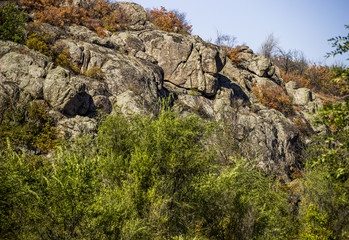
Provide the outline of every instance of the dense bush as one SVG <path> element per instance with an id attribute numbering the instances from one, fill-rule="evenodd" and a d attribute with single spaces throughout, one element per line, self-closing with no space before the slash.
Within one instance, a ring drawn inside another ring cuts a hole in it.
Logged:
<path id="1" fill-rule="evenodd" d="M 45 103 L 39 101 L 24 105 L 16 104 L 9 101 L 1 112 L 2 115 L 0 119 L 0 148 L 3 149 L 7 147 L 7 139 L 9 139 L 11 144 L 16 147 L 24 147 L 30 150 L 39 150 L 43 153 L 46 153 L 54 149 L 57 143 L 57 133 L 52 120 L 48 115 L 46 111 L 47 107 Z"/>
<path id="2" fill-rule="evenodd" d="M 280 73 L 282 78 L 285 82 L 286 83 L 291 81 L 296 82 L 297 86 L 297 87 L 302 88 L 309 88 L 310 86 L 310 79 L 307 78 L 303 75 L 297 74 L 296 72 L 288 73 L 284 72 L 286 71 L 281 70 Z"/>
<path id="3" fill-rule="evenodd" d="M 175 32 L 182 33 L 191 34 L 192 30 L 192 26 L 187 24 L 185 20 L 183 18 L 181 19 L 175 11 L 167 11 L 165 7 L 161 7 L 161 9 L 153 8 L 155 9 L 149 10 L 148 11 L 148 15 L 151 22 L 152 22 L 162 30 L 169 32 Z"/>
<path id="4" fill-rule="evenodd" d="M 327 104 L 324 108 L 320 110 L 316 118 L 316 123 L 326 125 L 331 131 L 330 133 L 316 138 L 310 145 L 305 153 L 307 168 L 307 182 L 305 195 L 308 202 L 318 207 L 318 209 L 323 216 L 325 222 L 327 223 L 325 227 L 332 232 L 336 239 L 348 239 L 349 235 L 349 197 L 349 168 L 348 164 L 349 154 L 349 133 L 348 129 L 349 123 L 349 99 L 344 103 Z"/>
<path id="5" fill-rule="evenodd" d="M 22 42 L 24 39 L 25 34 L 24 33 L 24 26 L 26 21 L 26 17 L 23 11 L 19 10 L 13 2 L 9 2 L 5 7 L 1 7 L 0 10 L 0 39 L 10 40 L 16 42 Z"/>
<path id="6" fill-rule="evenodd" d="M 39 35 L 34 33 L 35 34 L 30 34 L 28 37 L 28 39 L 25 44 L 30 48 L 34 50 L 38 51 L 47 56 L 52 57 L 52 55 L 50 47 L 47 42 L 47 36 L 43 35 Z"/>
<path id="7" fill-rule="evenodd" d="M 276 238 L 285 239 L 290 231 L 286 200 L 283 193 L 273 190 L 272 181 L 250 166 L 248 162 L 231 158 L 229 167 L 218 162 L 215 153 L 208 139 L 217 127 L 194 116 L 180 118 L 171 111 L 163 111 L 158 117 L 142 116 L 132 116 L 128 117 L 118 114 L 107 117 L 100 127 L 97 141 L 88 138 L 75 141 L 58 148 L 49 160 L 42 158 L 34 160 L 22 155 L 18 155 L 10 148 L 0 153 L 0 190 L 2 197 L 0 204 L 0 237 L 8 239 L 191 239 L 243 239 Z"/>
<path id="8" fill-rule="evenodd" d="M 35 13 L 35 18 L 41 22 L 48 23 L 52 25 L 61 27 L 74 24 L 83 25 L 96 32 L 101 37 L 106 37 L 105 29 L 113 32 L 126 29 L 129 25 L 129 19 L 125 12 L 120 9 L 112 10 L 109 4 L 103 0 L 87 1 L 80 3 L 81 6 L 73 5 L 71 0 L 41 0 L 37 1 L 27 0 L 21 0 L 21 4 L 22 4 Z"/>

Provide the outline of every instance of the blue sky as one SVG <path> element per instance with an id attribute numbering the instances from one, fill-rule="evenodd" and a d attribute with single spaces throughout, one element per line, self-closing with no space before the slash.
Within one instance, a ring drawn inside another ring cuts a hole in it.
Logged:
<path id="1" fill-rule="evenodd" d="M 286 50 L 292 49 L 301 50 L 308 59 L 313 62 L 325 64 L 332 64 L 336 62 L 341 62 L 349 66 L 348 55 L 329 59 L 325 61 L 324 55 L 332 50 L 331 45 L 327 40 L 332 37 L 337 36 L 346 36 L 348 33 L 344 26 L 349 24 L 349 0 L 219 0 L 213 1 L 203 0 L 199 1 L 189 0 L 175 0 L 171 1 L 151 0 L 132 0 L 146 8 L 151 8 L 163 6 L 170 10 L 177 9 L 181 12 L 185 12 L 190 23 L 193 27 L 193 34 L 198 35 L 205 40 L 210 39 L 215 39 L 217 31 L 223 34 L 234 35 L 237 39 L 238 43 L 245 43 L 256 52 L 267 36 L 272 33 L 279 41 L 280 47 Z"/>

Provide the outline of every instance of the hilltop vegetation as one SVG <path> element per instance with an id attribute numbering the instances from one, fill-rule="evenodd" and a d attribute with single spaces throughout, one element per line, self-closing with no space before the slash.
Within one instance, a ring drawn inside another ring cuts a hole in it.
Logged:
<path id="1" fill-rule="evenodd" d="M 192 28 L 181 13 L 163 8 L 145 11 L 134 4 L 118 5 L 101 0 L 81 1 L 59 0 L 18 0 L 1 5 L 0 16 L 0 119 L 0 239 L 308 239 L 349 239 L 349 131 L 348 68 L 339 66 L 331 67 L 311 65 L 294 52 L 264 53 L 270 60 L 256 55 L 246 46 L 234 46 L 226 41 L 217 41 L 217 46 L 190 35 Z M 308 88 L 325 100 L 322 108 L 310 118 L 307 114 L 309 107 L 318 103 L 307 99 L 306 104 L 298 104 L 288 85 L 296 81 L 297 89 Z M 347 53 L 348 38 L 338 38 L 333 47 L 338 46 L 333 54 Z M 316 127 L 323 129 L 315 134 Z"/>

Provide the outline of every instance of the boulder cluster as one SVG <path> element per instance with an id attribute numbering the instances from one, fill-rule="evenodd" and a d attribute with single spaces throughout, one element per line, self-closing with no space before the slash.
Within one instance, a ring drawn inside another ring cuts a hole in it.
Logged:
<path id="1" fill-rule="evenodd" d="M 106 37 L 102 38 L 84 26 L 75 25 L 59 28 L 46 24 L 42 24 L 48 35 L 55 36 L 54 46 L 63 46 L 69 51 L 72 65 L 79 66 L 80 74 L 54 64 L 50 58 L 23 45 L 8 41 L 0 41 L 0 108 L 4 97 L 10 97 L 19 101 L 45 101 L 50 107 L 50 114 L 55 120 L 57 128 L 68 136 L 75 136 L 82 132 L 91 133 L 96 130 L 97 121 L 94 117 L 98 111 L 111 115 L 115 107 L 123 113 L 158 114 L 160 99 L 170 97 L 175 109 L 182 114 L 194 112 L 206 118 L 217 120 L 234 127 L 236 141 L 245 142 L 246 152 L 259 160 L 259 165 L 269 170 L 286 173 L 299 164 L 298 154 L 306 139 L 302 137 L 294 121 L 295 117 L 307 124 L 310 132 L 320 131 L 310 124 L 311 115 L 307 112 L 313 112 L 322 106 L 322 100 L 314 97 L 309 89 L 299 88 L 292 82 L 285 84 L 277 67 L 267 58 L 254 54 L 252 50 L 246 46 L 240 46 L 238 56 L 242 61 L 237 66 L 228 58 L 222 47 L 203 41 L 200 37 L 161 31 L 149 22 L 145 11 L 141 6 L 134 3 L 120 2 L 113 4 L 115 8 L 123 8 L 132 19 L 129 30 L 112 34 L 108 33 Z M 287 117 L 279 111 L 267 107 L 261 104 L 252 89 L 261 86 L 267 86 L 284 91 L 298 108 L 293 118 Z M 84 73 L 97 68 L 100 77 L 97 78 Z"/>

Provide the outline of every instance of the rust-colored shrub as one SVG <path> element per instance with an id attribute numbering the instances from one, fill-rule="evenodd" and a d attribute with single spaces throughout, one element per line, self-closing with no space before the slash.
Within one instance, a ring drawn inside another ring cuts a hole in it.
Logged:
<path id="1" fill-rule="evenodd" d="M 121 9 L 112 10 L 109 4 L 103 0 L 82 2 L 80 7 L 72 4 L 72 0 L 21 0 L 21 4 L 22 4 L 35 13 L 35 17 L 38 21 L 61 27 L 74 24 L 83 25 L 96 32 L 101 37 L 106 37 L 105 29 L 113 32 L 126 29 L 129 25 L 129 17 Z"/>
<path id="2" fill-rule="evenodd" d="M 24 5 L 27 9 L 31 11 L 31 10 L 40 11 L 48 7 L 49 7 L 53 6 L 58 7 L 62 6 L 66 4 L 70 4 L 73 2 L 70 0 L 20 0 L 20 4 Z"/>
<path id="3" fill-rule="evenodd" d="M 109 4 L 104 1 L 100 0 L 95 2 L 91 2 L 82 8 L 86 9 L 89 13 L 89 17 L 93 19 L 101 19 L 105 16 L 110 14 L 112 11 Z"/>
<path id="4" fill-rule="evenodd" d="M 47 7 L 43 10 L 39 12 L 36 12 L 35 17 L 37 19 L 41 22 L 45 22 L 55 26 L 64 27 L 62 26 L 76 24 L 78 25 L 83 24 L 88 20 L 88 14 L 86 10 L 78 7 L 73 6 L 69 5 L 71 6 L 64 6 L 60 7 L 50 6 Z"/>
<path id="5" fill-rule="evenodd" d="M 281 112 L 286 116 L 290 116 L 294 114 L 295 109 L 293 108 L 292 103 L 290 99 L 282 89 L 281 87 L 271 86 L 261 85 L 260 87 L 256 87 L 256 86 L 252 88 L 252 92 L 257 96 L 259 102 L 260 102 L 269 108 L 275 109 Z"/>
<path id="6" fill-rule="evenodd" d="M 233 64 L 238 65 L 242 62 L 242 59 L 239 57 L 240 47 L 233 48 L 229 48 L 227 47 L 223 50 L 225 50 L 226 54 L 228 57 L 233 63 Z"/>
<path id="7" fill-rule="evenodd" d="M 324 93 L 325 94 L 338 96 L 346 94 L 349 92 L 343 91 L 343 87 L 347 84 L 345 80 L 341 81 L 332 81 L 332 79 L 336 77 L 334 71 L 330 68 L 326 66 L 317 65 L 313 65 L 307 69 L 306 74 L 306 78 L 308 78 L 310 82 L 310 87 L 313 91 L 320 92 Z"/>
<path id="8" fill-rule="evenodd" d="M 108 15 L 102 18 L 102 26 L 106 29 L 112 32 L 118 31 L 119 30 L 126 30 L 129 25 L 129 21 L 128 17 L 124 12 L 120 10 L 115 10 L 117 11 L 112 12 Z"/>
<path id="9" fill-rule="evenodd" d="M 296 73 L 297 72 L 287 73 L 283 70 L 280 70 L 281 76 L 286 83 L 292 81 L 296 82 L 297 86 L 297 87 L 302 88 L 309 88 L 310 86 L 310 80 L 301 75 Z"/>
<path id="10" fill-rule="evenodd" d="M 161 9 L 154 8 L 154 9 L 148 11 L 148 15 L 151 22 L 152 22 L 162 30 L 169 32 L 175 32 L 182 33 L 191 34 L 192 30 L 192 26 L 191 25 L 187 25 L 183 20 L 178 17 L 174 11 L 167 11 L 165 7 L 162 6 Z"/>

